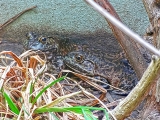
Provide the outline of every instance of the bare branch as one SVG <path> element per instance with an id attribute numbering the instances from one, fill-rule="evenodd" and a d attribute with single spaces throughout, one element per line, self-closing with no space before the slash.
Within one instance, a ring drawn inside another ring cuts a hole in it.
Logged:
<path id="1" fill-rule="evenodd" d="M 38 6 L 33 6 L 31 7 L 26 9 L 16 15 L 8 20 L 4 23 L 1 25 L 0 26 L 0 30 L 1 30 L 9 24 L 16 20 L 16 19 L 26 12 L 31 10 L 37 7 Z"/>

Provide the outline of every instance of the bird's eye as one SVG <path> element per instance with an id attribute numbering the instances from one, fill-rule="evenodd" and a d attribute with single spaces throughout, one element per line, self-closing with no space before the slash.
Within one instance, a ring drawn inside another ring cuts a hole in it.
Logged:
<path id="1" fill-rule="evenodd" d="M 45 37 L 40 37 L 39 36 L 38 41 L 44 44 L 45 43 L 46 43 L 47 38 Z"/>
<path id="2" fill-rule="evenodd" d="M 84 59 L 82 55 L 76 54 L 75 57 L 76 61 L 82 63 Z"/>

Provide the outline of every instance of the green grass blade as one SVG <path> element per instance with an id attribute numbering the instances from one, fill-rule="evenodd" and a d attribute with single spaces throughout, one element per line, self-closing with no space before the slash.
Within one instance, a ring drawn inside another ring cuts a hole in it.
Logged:
<path id="1" fill-rule="evenodd" d="M 103 108 L 94 107 L 80 106 L 77 106 L 73 107 L 44 107 L 35 109 L 34 113 L 38 113 L 53 112 L 71 112 L 71 111 L 79 114 L 83 114 L 85 119 L 88 120 L 97 120 L 97 119 L 92 113 L 93 110 L 102 110 L 104 112 L 106 119 L 107 120 L 109 120 L 108 114 L 106 110 Z"/>
<path id="2" fill-rule="evenodd" d="M 29 116 L 30 115 L 27 111 L 24 106 L 24 104 L 22 104 L 22 108 L 25 113 Z"/>
<path id="3" fill-rule="evenodd" d="M 79 114 L 82 114 L 82 112 L 81 108 L 77 107 L 41 107 L 43 108 L 39 108 L 35 109 L 34 113 L 38 113 L 51 112 L 68 112 L 72 111 Z"/>
<path id="4" fill-rule="evenodd" d="M 33 106 L 37 100 L 45 91 L 56 83 L 64 79 L 66 76 L 62 76 L 64 77 L 61 77 L 57 79 L 42 89 L 35 98 L 32 103 Z"/>
<path id="5" fill-rule="evenodd" d="M 54 113 L 50 112 L 49 114 L 51 114 L 54 118 L 54 120 L 60 120 L 58 118 Z"/>
<path id="6" fill-rule="evenodd" d="M 39 113 L 52 112 L 68 112 L 70 111 L 60 107 L 51 107 L 49 108 L 39 108 L 35 109 L 34 113 Z"/>
<path id="7" fill-rule="evenodd" d="M 3 95 L 8 104 L 10 109 L 11 109 L 11 111 L 18 115 L 20 112 L 16 105 L 15 104 L 9 96 L 3 91 Z"/>
<path id="8" fill-rule="evenodd" d="M 104 115 L 105 113 L 106 120 L 109 120 L 109 115 L 105 109 L 104 111 Z"/>
<path id="9" fill-rule="evenodd" d="M 82 109 L 86 110 L 85 111 L 89 110 L 87 111 L 94 110 L 104 110 L 106 109 L 96 107 L 92 107 L 82 106 L 75 106 L 73 107 L 44 107 L 35 109 L 34 113 L 38 113 L 51 112 L 67 112 L 72 111 L 79 114 L 83 114 Z"/>
<path id="10" fill-rule="evenodd" d="M 33 92 L 34 84 L 36 83 L 31 83 L 30 92 L 31 95 Z M 31 104 L 32 100 L 32 96 L 30 96 L 29 101 Z"/>
<path id="11" fill-rule="evenodd" d="M 98 120 L 93 116 L 92 112 L 87 110 L 87 111 L 84 109 L 82 109 L 83 117 L 84 115 L 85 120 Z"/>

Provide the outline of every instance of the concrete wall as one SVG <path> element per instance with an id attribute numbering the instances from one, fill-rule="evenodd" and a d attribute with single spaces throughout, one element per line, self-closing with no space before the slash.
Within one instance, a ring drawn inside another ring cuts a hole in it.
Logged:
<path id="1" fill-rule="evenodd" d="M 37 31 L 38 33 L 42 33 L 51 35 L 56 32 L 56 33 L 61 34 L 65 33 L 66 34 L 74 33 L 77 34 L 89 34 L 98 31 L 105 31 L 110 34 L 110 31 L 107 24 L 105 20 L 100 14 L 96 12 L 82 0 L 23 0 L 25 1 L 17 0 L 1 0 L 0 3 L 0 24 L 2 24 L 10 18 L 12 17 L 23 10 L 32 6 L 37 5 L 37 6 L 38 7 L 31 11 L 26 13 L 11 24 L 9 25 L 1 31 L 0 32 L 0 37 L 2 38 L 9 39 L 15 41 L 20 41 L 25 38 L 25 34 L 29 31 Z M 148 18 L 147 16 L 141 0 L 110 0 L 110 1 L 116 9 L 122 20 L 126 24 L 132 29 L 138 33 L 143 34 L 145 30 L 148 25 Z"/>

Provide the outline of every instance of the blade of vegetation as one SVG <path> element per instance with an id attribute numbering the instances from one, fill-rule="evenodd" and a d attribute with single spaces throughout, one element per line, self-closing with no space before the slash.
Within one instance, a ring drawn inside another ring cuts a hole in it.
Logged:
<path id="1" fill-rule="evenodd" d="M 16 105 L 15 104 L 9 96 L 3 91 L 3 95 L 5 98 L 5 99 L 7 102 L 9 106 L 9 107 L 11 110 L 12 111 L 16 114 L 18 115 L 20 112 Z"/>
<path id="2" fill-rule="evenodd" d="M 54 113 L 50 112 L 50 113 L 54 118 L 54 120 L 60 120 L 58 118 Z"/>
<path id="3" fill-rule="evenodd" d="M 34 93 L 33 92 L 34 84 L 36 83 L 31 83 L 30 90 L 30 94 Z M 32 101 L 32 95 L 29 99 L 30 104 Z"/>
<path id="4" fill-rule="evenodd" d="M 41 95 L 49 88 L 58 82 L 64 79 L 66 76 L 62 76 L 64 77 L 61 77 L 51 83 L 42 89 L 39 93 L 35 98 L 32 103 L 33 106 L 34 104 Z"/>
<path id="5" fill-rule="evenodd" d="M 24 104 L 23 103 L 22 108 L 25 114 L 27 114 L 29 117 L 29 114 L 25 108 Z"/>
<path id="6" fill-rule="evenodd" d="M 37 55 L 33 56 L 30 57 L 29 68 L 31 68 L 35 69 L 38 63 L 36 62 L 38 62 L 42 65 L 44 65 L 46 63 L 45 60 L 43 60 Z"/>
<path id="7" fill-rule="evenodd" d="M 71 112 L 71 111 L 79 114 L 83 114 L 86 119 L 87 120 L 96 120 L 95 116 L 92 114 L 92 110 L 100 110 L 104 112 L 106 119 L 107 120 L 109 120 L 108 114 L 104 108 L 93 107 L 81 106 L 76 106 L 74 107 L 52 107 L 48 108 L 44 107 L 46 108 L 42 107 L 44 108 L 39 108 L 35 109 L 34 113 L 38 113 L 51 112 Z"/>
<path id="8" fill-rule="evenodd" d="M 82 108 L 82 112 L 84 116 L 85 120 L 97 120 L 93 115 L 91 111 L 83 109 Z"/>
<path id="9" fill-rule="evenodd" d="M 78 94 L 82 93 L 82 91 L 77 91 L 79 92 L 76 92 L 62 96 L 59 97 L 50 103 L 46 105 L 41 107 L 41 108 L 44 107 L 42 108 L 47 108 L 52 107 L 56 105 L 62 101 L 67 98 L 72 97 Z"/>
<path id="10" fill-rule="evenodd" d="M 0 25 L 0 30 L 1 30 L 6 26 L 14 21 L 22 15 L 28 11 L 32 10 L 32 9 L 37 7 L 38 6 L 33 6 L 29 8 L 28 8 L 17 14 L 13 17 L 8 20 L 4 23 Z"/>
<path id="11" fill-rule="evenodd" d="M 11 57 L 12 55 L 12 57 L 17 63 L 19 67 L 24 67 L 24 66 L 22 62 L 17 55 L 10 51 L 2 51 L 1 54 L 9 54 Z"/>

